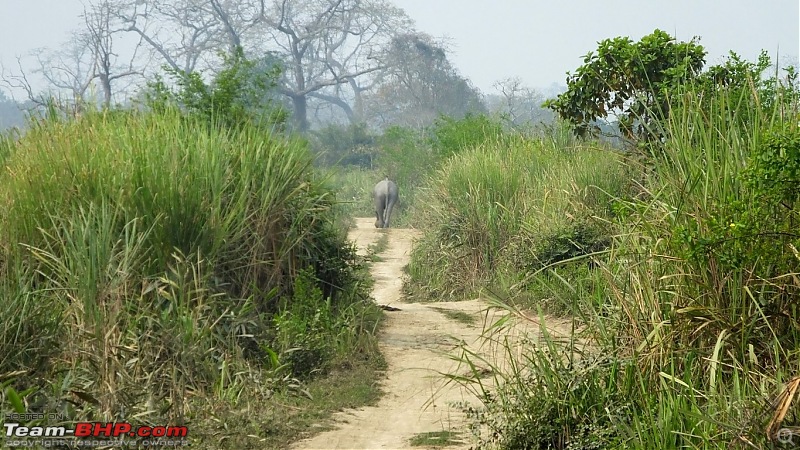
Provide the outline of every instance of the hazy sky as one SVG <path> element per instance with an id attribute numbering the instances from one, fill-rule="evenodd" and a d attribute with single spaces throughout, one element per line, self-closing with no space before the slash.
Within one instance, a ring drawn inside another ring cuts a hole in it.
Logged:
<path id="1" fill-rule="evenodd" d="M 700 42 L 708 52 L 707 63 L 716 63 L 732 49 L 748 60 L 754 60 L 762 48 L 775 55 L 778 51 L 796 62 L 800 45 L 800 9 L 798 0 L 652 0 L 636 1 L 608 0 L 530 1 L 520 0 L 393 0 L 417 22 L 418 28 L 436 36 L 450 36 L 455 54 L 452 59 L 460 70 L 486 93 L 498 79 L 518 76 L 533 87 L 547 87 L 552 83 L 565 84 L 566 72 L 575 70 L 582 62 L 582 56 L 596 48 L 599 40 L 620 36 L 628 36 L 636 40 L 658 28 L 684 41 L 700 35 Z"/>
<path id="2" fill-rule="evenodd" d="M 448 37 L 453 51 L 452 62 L 484 92 L 493 92 L 492 83 L 507 77 L 519 77 L 530 86 L 544 89 L 554 83 L 565 84 L 565 72 L 572 71 L 581 64 L 581 56 L 595 49 L 599 40 L 624 35 L 636 40 L 658 27 L 684 41 L 698 35 L 709 53 L 707 63 L 719 62 L 730 49 L 750 60 L 755 59 L 762 48 L 785 59 L 782 63 L 797 61 L 800 44 L 800 2 L 795 0 L 646 0 L 637 2 L 617 0 L 571 0 L 567 1 L 505 0 L 393 0 L 417 22 L 418 29 L 438 37 Z M 82 4 L 80 0 L 0 0 L 0 60 L 8 69 L 16 66 L 15 56 L 26 53 L 37 47 L 56 47 L 69 37 L 69 31 L 81 24 Z"/>

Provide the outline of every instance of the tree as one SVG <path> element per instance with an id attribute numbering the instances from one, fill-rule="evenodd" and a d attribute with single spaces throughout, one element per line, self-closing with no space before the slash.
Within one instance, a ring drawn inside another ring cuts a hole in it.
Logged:
<path id="1" fill-rule="evenodd" d="M 414 32 L 396 36 L 392 41 L 387 53 L 387 69 L 370 99 L 371 105 L 370 115 L 376 118 L 381 125 L 391 124 L 405 126 L 419 127 L 430 124 L 441 115 L 460 118 L 469 113 L 485 113 L 486 109 L 479 91 L 470 84 L 468 80 L 460 75 L 447 58 L 447 51 L 442 43 L 423 33 Z"/>
<path id="2" fill-rule="evenodd" d="M 24 91 L 30 101 L 42 107 L 49 102 L 51 97 L 59 97 L 63 93 L 67 93 L 69 98 L 65 102 L 69 108 L 78 111 L 87 100 L 87 94 L 96 86 L 102 94 L 102 104 L 110 107 L 115 90 L 113 86 L 115 82 L 128 77 L 140 76 L 144 73 L 135 66 L 137 45 L 125 63 L 114 47 L 115 39 L 123 32 L 113 14 L 117 6 L 112 0 L 102 0 L 88 4 L 82 15 L 85 28 L 74 31 L 71 39 L 63 44 L 57 51 L 46 49 L 37 49 L 32 54 L 36 61 L 36 68 L 32 71 L 43 78 L 47 85 L 47 92 L 43 94 L 35 91 L 30 79 L 23 68 L 22 58 L 18 58 L 18 73 L 3 74 L 3 81 L 10 88 Z"/>
<path id="3" fill-rule="evenodd" d="M 583 136 L 596 133 L 599 129 L 594 123 L 609 116 L 615 116 L 625 137 L 654 141 L 662 136 L 656 124 L 668 115 L 668 94 L 671 89 L 695 77 L 704 65 L 705 51 L 695 38 L 688 42 L 678 42 L 668 34 L 658 29 L 636 42 L 625 36 L 600 41 L 596 54 L 591 52 L 585 56 L 584 64 L 567 78 L 567 91 L 544 104 L 573 125 L 576 134 Z"/>
<path id="4" fill-rule="evenodd" d="M 108 0 L 89 4 L 89 9 L 85 10 L 83 15 L 86 28 L 81 33 L 77 43 L 87 45 L 93 60 L 93 75 L 99 82 L 103 97 L 103 104 L 107 107 L 111 105 L 113 93 L 112 83 L 127 77 L 143 75 L 142 71 L 135 68 L 136 52 L 139 48 L 138 44 L 128 62 L 123 66 L 120 62 L 117 54 L 114 49 L 114 38 L 123 31 L 119 25 L 113 12 L 118 8 L 116 4 Z"/>
<path id="5" fill-rule="evenodd" d="M 363 120 L 362 94 L 374 85 L 373 74 L 385 68 L 382 51 L 397 30 L 411 27 L 411 22 L 402 10 L 383 0 L 202 0 L 153 1 L 125 0 L 128 6 L 118 15 L 125 21 L 128 30 L 138 35 L 148 44 L 154 56 L 159 57 L 172 69 L 187 72 L 214 70 L 222 62 L 215 56 L 219 48 L 243 48 L 249 59 L 258 59 L 269 53 L 282 60 L 283 69 L 278 89 L 291 101 L 295 126 L 300 132 L 309 129 L 309 101 L 330 105 L 341 111 L 352 124 Z"/>
<path id="6" fill-rule="evenodd" d="M 339 165 L 344 166 L 358 166 L 368 169 L 373 168 L 373 161 L 377 151 L 376 141 L 378 137 L 371 133 L 364 123 L 343 126 L 339 125 L 329 125 L 316 131 L 312 141 L 317 155 L 317 161 L 327 166 Z"/>
<path id="7" fill-rule="evenodd" d="M 383 49 L 398 29 L 411 26 L 411 22 L 403 11 L 381 0 L 274 0 L 270 10 L 262 16 L 267 26 L 266 40 L 284 60 L 284 77 L 281 90 L 292 102 L 295 126 L 302 131 L 308 129 L 308 101 L 309 97 L 335 105 L 343 110 L 352 123 L 363 120 L 363 93 L 375 84 L 368 76 L 386 68 L 387 64 L 383 57 Z M 349 88 L 349 92 L 344 92 L 345 85 Z M 354 101 L 351 105 L 348 96 Z"/>
<path id="8" fill-rule="evenodd" d="M 167 72 L 178 87 L 177 91 L 172 89 L 159 77 L 148 86 L 147 103 L 151 108 L 160 109 L 171 106 L 177 106 L 187 115 L 200 117 L 214 125 L 235 128 L 250 125 L 269 128 L 277 127 L 282 128 L 286 119 L 285 110 L 275 101 L 274 94 L 281 70 L 274 65 L 267 71 L 255 61 L 246 59 L 241 48 L 237 48 L 232 55 L 223 56 L 223 67 L 210 83 L 206 84 L 198 72 L 187 73 L 169 68 Z"/>
<path id="9" fill-rule="evenodd" d="M 37 107 L 42 107 L 52 103 L 51 99 L 55 98 L 62 109 L 77 112 L 85 101 L 88 92 L 96 76 L 89 46 L 85 45 L 80 35 L 76 33 L 71 40 L 63 44 L 59 50 L 37 49 L 29 54 L 36 60 L 36 67 L 31 71 L 33 75 L 38 75 L 46 82 L 45 92 L 40 92 L 35 89 L 31 76 L 24 68 L 25 63 L 22 57 L 17 57 L 17 71 L 9 73 L 3 67 L 3 83 L 13 91 L 20 90 L 24 92 L 30 102 Z M 61 98 L 66 93 L 66 99 Z"/>
<path id="10" fill-rule="evenodd" d="M 551 122 L 553 118 L 553 112 L 541 106 L 545 99 L 541 93 L 532 88 L 525 86 L 519 78 L 508 78 L 495 83 L 494 87 L 501 95 L 487 95 L 487 104 L 489 110 L 500 114 L 508 119 L 513 125 L 534 124 L 542 122 Z"/>
<path id="11" fill-rule="evenodd" d="M 124 30 L 137 36 L 147 45 L 150 61 L 156 60 L 161 62 L 158 66 L 165 64 L 171 69 L 188 73 L 212 68 L 221 62 L 217 57 L 220 50 L 228 47 L 239 39 L 240 31 L 233 26 L 231 15 L 223 10 L 219 2 L 208 0 L 121 0 L 115 16 L 124 24 Z M 224 18 L 219 16 L 221 10 Z M 225 22 L 230 25 L 226 29 Z"/>

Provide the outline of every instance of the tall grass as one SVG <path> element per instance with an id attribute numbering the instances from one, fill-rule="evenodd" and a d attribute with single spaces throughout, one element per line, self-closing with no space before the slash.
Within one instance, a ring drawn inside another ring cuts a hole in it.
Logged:
<path id="1" fill-rule="evenodd" d="M 8 192 L 14 192 L 14 199 L 5 215 L 15 218 L 4 223 L 11 240 L 37 246 L 43 236 L 38 229 L 52 215 L 58 216 L 75 206 L 103 200 L 124 207 L 126 218 L 140 218 L 144 228 L 152 228 L 146 247 L 155 253 L 147 256 L 162 268 L 176 247 L 187 254 L 195 251 L 224 260 L 227 275 L 236 273 L 235 290 L 243 296 L 256 292 L 259 286 L 279 282 L 283 271 L 293 272 L 293 252 L 314 231 L 309 225 L 320 210 L 330 203 L 330 193 L 319 191 L 309 178 L 310 159 L 304 148 L 253 132 L 217 132 L 198 123 L 182 122 L 179 117 L 112 113 L 94 115 L 78 123 L 50 121 L 32 129 L 19 144 L 15 159 L 9 162 Z M 271 258 L 259 257 L 271 253 Z"/>
<path id="2" fill-rule="evenodd" d="M 792 96 L 764 100 L 764 92 L 754 88 L 712 92 L 693 87 L 674 99 L 666 126 L 667 138 L 661 152 L 654 152 L 653 169 L 639 188 L 640 199 L 614 198 L 616 232 L 605 257 L 593 261 L 594 268 L 571 277 L 570 267 L 585 263 L 585 257 L 554 261 L 526 276 L 573 312 L 583 334 L 565 343 L 548 338 L 548 345 L 525 347 L 521 363 L 525 370 L 505 374 L 504 385 L 494 392 L 482 391 L 486 409 L 475 415 L 484 428 L 483 448 L 685 448 L 780 448 L 775 431 L 798 419 L 790 395 L 780 403 L 772 402 L 798 372 L 798 325 L 796 317 L 800 267 L 799 242 L 792 173 L 800 152 L 797 106 Z M 585 288 L 581 297 L 562 293 L 575 291 L 577 285 Z"/>
<path id="3" fill-rule="evenodd" d="M 606 192 L 618 192 L 626 183 L 619 155 L 610 150 L 583 146 L 571 140 L 566 148 L 555 145 L 560 141 L 543 137 L 526 137 L 518 135 L 465 150 L 448 160 L 425 187 L 419 201 L 422 209 L 416 220 L 431 231 L 414 251 L 409 269 L 411 276 L 411 290 L 418 296 L 432 298 L 462 298 L 476 293 L 478 289 L 499 281 L 525 284 L 524 276 L 517 275 L 551 262 L 567 258 L 602 247 L 601 218 L 611 214 L 607 202 L 601 201 Z"/>
<path id="4" fill-rule="evenodd" d="M 3 146 L 9 149 L 0 181 L 0 293 L 4 320 L 0 328 L 0 372 L 6 391 L 2 407 L 33 412 L 64 412 L 69 420 L 133 420 L 148 423 L 189 421 L 208 398 L 233 406 L 267 398 L 283 377 L 323 372 L 331 360 L 351 353 L 376 351 L 370 337 L 379 313 L 362 302 L 363 285 L 356 273 L 354 249 L 346 241 L 330 212 L 335 198 L 312 171 L 312 157 L 302 143 L 252 128 L 229 130 L 184 117 L 176 111 L 153 112 L 105 111 L 88 113 L 76 120 L 45 119 L 34 123 L 24 136 Z M 292 308 L 322 309 L 321 325 L 311 330 L 316 348 L 303 340 L 306 336 L 284 332 L 276 317 Z M 324 354 L 304 367 L 295 364 L 297 355 Z M 21 396 L 24 403 L 10 401 Z"/>

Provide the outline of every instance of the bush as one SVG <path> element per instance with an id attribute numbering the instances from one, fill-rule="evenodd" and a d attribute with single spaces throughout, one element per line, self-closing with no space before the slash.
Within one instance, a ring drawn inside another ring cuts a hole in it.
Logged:
<path id="1" fill-rule="evenodd" d="M 354 250 L 329 213 L 336 199 L 312 172 L 312 158 L 305 145 L 251 126 L 225 127 L 167 108 L 150 112 L 122 111 L 88 112 L 75 122 L 50 118 L 39 121 L 13 145 L 1 176 L 0 200 L 4 213 L 0 220 L 0 308 L 9 318 L 0 329 L 4 357 L 0 357 L 0 373 L 11 374 L 9 389 L 19 393 L 26 412 L 63 412 L 69 420 L 134 420 L 146 423 L 180 422 L 194 416 L 198 398 L 214 398 L 216 405 L 233 405 L 240 396 L 266 398 L 279 386 L 281 370 L 287 363 L 298 377 L 317 371 L 335 357 L 374 350 L 369 337 L 378 315 L 364 301 L 364 282 L 357 273 Z M 310 339 L 310 356 L 292 360 L 286 346 L 302 342 Z M 289 328 L 283 325 L 310 310 L 316 311 L 309 326 Z M 11 405 L 9 396 L 0 403 L 5 411 Z M 274 324 L 283 324 L 278 335 Z"/>
<path id="2" fill-rule="evenodd" d="M 371 133 L 363 122 L 362 124 L 351 124 L 346 126 L 330 125 L 320 130 L 314 132 L 312 140 L 314 149 L 317 154 L 317 162 L 324 166 L 354 166 L 368 171 L 375 167 L 375 161 L 378 151 L 376 144 L 378 137 Z"/>
<path id="3" fill-rule="evenodd" d="M 638 198 L 617 198 L 613 207 L 615 232 L 605 258 L 595 259 L 596 269 L 587 277 L 568 257 L 579 237 L 569 232 L 566 246 L 561 238 L 536 249 L 535 254 L 563 260 L 531 274 L 533 285 L 561 297 L 574 315 L 574 326 L 582 332 L 565 341 L 545 335 L 547 347 L 523 345 L 521 369 L 499 371 L 504 385 L 495 393 L 483 393 L 486 410 L 477 418 L 490 427 L 483 444 L 525 448 L 560 448 L 601 446 L 605 448 L 729 448 L 736 441 L 753 448 L 776 448 L 776 430 L 794 425 L 797 417 L 790 391 L 797 385 L 799 328 L 796 317 L 800 267 L 796 226 L 797 173 L 800 136 L 796 98 L 792 85 L 774 88 L 777 81 L 750 80 L 742 83 L 725 83 L 712 93 L 705 84 L 687 86 L 672 99 L 662 150 L 652 155 Z M 580 348 L 609 357 L 585 372 L 573 365 L 564 373 L 565 361 L 573 361 Z M 511 298 L 494 301 L 514 312 Z M 597 424 L 596 436 L 585 432 L 587 423 Z M 509 355 L 520 350 L 505 342 Z M 556 426 L 547 426 L 538 419 L 543 416 Z M 772 98 L 767 108 L 761 98 Z"/>
<path id="4" fill-rule="evenodd" d="M 506 136 L 502 123 L 482 114 L 467 114 L 464 118 L 458 119 L 442 116 L 435 122 L 430 140 L 431 146 L 434 151 L 441 159 L 445 159 L 464 150 L 474 149 L 485 144 L 495 145 Z"/>
<path id="5" fill-rule="evenodd" d="M 564 350 L 555 344 L 538 348 L 529 348 L 519 365 L 512 365 L 510 370 L 503 370 L 500 386 L 496 392 L 478 391 L 484 403 L 484 409 L 468 408 L 467 413 L 473 424 L 473 430 L 479 438 L 478 448 L 529 449 L 566 449 L 575 450 L 617 448 L 625 448 L 619 437 L 619 428 L 628 423 L 637 399 L 626 395 L 625 388 L 617 384 L 632 375 L 633 365 L 606 357 L 590 356 L 582 357 Z M 534 346 L 532 342 L 524 342 L 529 346 Z"/>
<path id="6" fill-rule="evenodd" d="M 564 149 L 555 146 L 556 140 L 515 136 L 461 152 L 449 159 L 431 180 L 420 203 L 427 208 L 418 215 L 418 223 L 432 230 L 413 251 L 409 271 L 411 278 L 410 292 L 417 296 L 433 298 L 461 297 L 474 294 L 476 289 L 493 284 L 506 277 L 515 282 L 525 279 L 526 273 L 561 260 L 601 250 L 608 244 L 611 230 L 604 222 L 610 215 L 611 195 L 620 193 L 626 184 L 625 173 L 617 154 L 607 149 L 579 147 Z M 519 289 L 527 284 L 515 283 Z"/>
<path id="7" fill-rule="evenodd" d="M 148 90 L 145 95 L 147 107 L 161 112 L 170 107 L 179 107 L 186 115 L 220 126 L 239 128 L 247 126 L 254 126 L 280 130 L 285 126 L 288 113 L 277 100 L 277 81 L 282 71 L 277 62 L 268 57 L 261 61 L 253 61 L 245 58 L 242 48 L 237 48 L 231 55 L 223 55 L 223 67 L 216 75 L 210 84 L 205 83 L 201 74 L 197 72 L 186 72 L 168 67 L 163 68 L 177 86 L 177 90 L 168 87 L 161 77 L 148 84 Z"/>

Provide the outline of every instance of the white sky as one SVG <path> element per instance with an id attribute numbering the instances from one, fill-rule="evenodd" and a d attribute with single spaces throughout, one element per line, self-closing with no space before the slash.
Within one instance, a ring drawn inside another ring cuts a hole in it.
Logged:
<path id="1" fill-rule="evenodd" d="M 798 0 L 607 0 L 603 1 L 593 0 L 393 0 L 416 21 L 419 29 L 435 36 L 449 36 L 452 41 L 456 66 L 485 92 L 489 92 L 494 81 L 518 75 L 530 86 L 541 88 L 554 83 L 565 84 L 566 72 L 575 70 L 582 62 L 582 56 L 596 49 L 598 41 L 619 36 L 630 36 L 635 41 L 659 28 L 683 41 L 700 35 L 700 42 L 708 51 L 707 63 L 718 63 L 731 49 L 749 60 L 755 60 L 761 49 L 787 56 L 790 61 L 796 62 L 800 45 L 800 9 Z"/>
<path id="2" fill-rule="evenodd" d="M 459 70 L 484 92 L 491 93 L 493 83 L 506 77 L 520 77 L 529 87 L 546 88 L 553 83 L 565 84 L 565 73 L 579 67 L 584 54 L 595 49 L 599 40 L 619 36 L 629 36 L 635 40 L 659 28 L 682 40 L 698 36 L 708 52 L 707 63 L 717 63 L 730 49 L 753 61 L 761 49 L 780 55 L 782 64 L 797 62 L 800 42 L 800 2 L 795 0 L 641 0 L 637 2 L 617 0 L 492 0 L 394 0 L 416 23 L 418 29 L 434 36 L 448 38 L 453 50 L 452 61 Z M 0 0 L 0 61 L 7 69 L 16 68 L 16 57 L 38 47 L 56 48 L 69 37 L 70 30 L 81 25 L 79 16 L 83 8 L 80 0 Z"/>

